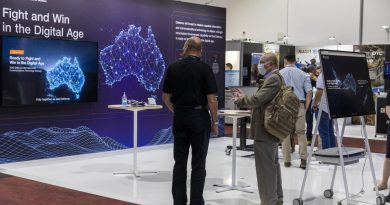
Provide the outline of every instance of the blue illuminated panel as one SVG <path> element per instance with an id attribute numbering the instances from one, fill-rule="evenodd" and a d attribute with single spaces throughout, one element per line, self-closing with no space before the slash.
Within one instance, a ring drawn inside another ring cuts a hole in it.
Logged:
<path id="1" fill-rule="evenodd" d="M 141 27 L 137 27 L 131 24 L 127 30 L 122 30 L 115 38 L 113 44 L 108 46 L 101 50 L 100 55 L 100 61 L 105 77 L 105 84 L 112 86 L 114 84 L 121 81 L 125 76 L 134 75 L 142 86 L 149 92 L 156 92 L 158 89 L 164 75 L 165 69 L 166 69 L 165 62 L 159 48 L 156 43 L 155 37 L 150 26 L 148 27 L 147 34 L 147 38 L 145 39 L 140 35 Z"/>
<path id="2" fill-rule="evenodd" d="M 2 61 L 1 65 L 2 91 L 2 105 L 12 106 L 19 105 L 54 104 L 63 104 L 89 102 L 97 102 L 98 84 L 98 45 L 94 42 L 45 39 L 9 36 L 3 36 L 1 39 L 2 48 L 1 53 Z"/>

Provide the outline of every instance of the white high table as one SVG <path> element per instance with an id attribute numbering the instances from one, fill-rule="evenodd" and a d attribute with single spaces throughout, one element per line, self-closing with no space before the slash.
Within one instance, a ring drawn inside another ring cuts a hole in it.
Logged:
<path id="1" fill-rule="evenodd" d="M 108 105 L 109 110 L 110 109 L 116 109 L 125 110 L 133 112 L 134 119 L 133 120 L 133 166 L 133 170 L 132 170 L 128 172 L 117 172 L 113 173 L 114 175 L 123 174 L 132 174 L 137 177 L 140 177 L 140 174 L 155 174 L 158 172 L 154 171 L 139 171 L 137 167 L 137 149 L 138 149 L 137 145 L 137 141 L 138 135 L 137 136 L 138 126 L 138 113 L 139 111 L 148 110 L 162 109 L 162 105 L 144 106 L 140 107 L 142 106 L 118 105 Z"/>
<path id="2" fill-rule="evenodd" d="M 250 111 L 242 110 L 219 110 L 218 113 L 219 116 L 223 116 L 230 117 L 233 119 L 233 134 L 232 132 L 233 137 L 232 158 L 232 180 L 231 185 L 217 184 L 213 185 L 218 187 L 222 187 L 221 189 L 217 189 L 216 192 L 219 193 L 232 190 L 242 191 L 248 193 L 253 193 L 253 191 L 252 190 L 244 189 L 250 186 L 246 185 L 240 186 L 236 184 L 236 153 L 237 147 L 236 149 L 237 131 L 237 119 L 240 118 L 245 117 L 249 117 L 250 115 Z"/>

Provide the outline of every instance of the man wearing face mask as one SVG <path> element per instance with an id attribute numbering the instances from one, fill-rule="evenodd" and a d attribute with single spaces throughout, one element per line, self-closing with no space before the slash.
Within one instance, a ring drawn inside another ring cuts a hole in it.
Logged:
<path id="1" fill-rule="evenodd" d="M 300 105 L 298 115 L 298 119 L 295 126 L 295 130 L 294 134 L 298 136 L 299 153 L 301 160 L 300 168 L 304 169 L 306 168 L 307 148 L 307 140 L 305 130 L 305 123 L 306 109 L 311 109 L 310 104 L 312 96 L 312 88 L 309 75 L 296 67 L 295 64 L 296 62 L 294 53 L 284 57 L 284 67 L 280 72 L 283 77 L 285 81 L 287 86 L 293 87 L 294 94 L 297 96 L 300 101 Z M 291 146 L 290 137 L 287 137 L 283 142 L 282 148 L 284 159 L 284 163 L 285 167 L 291 167 L 291 152 L 290 154 Z"/>
<path id="2" fill-rule="evenodd" d="M 279 139 L 269 133 L 265 130 L 264 123 L 265 108 L 268 103 L 275 98 L 281 88 L 282 82 L 282 76 L 278 73 L 277 59 L 276 54 L 268 53 L 263 55 L 260 61 L 259 71 L 263 73 L 265 80 L 254 95 L 246 96 L 239 90 L 233 93 L 235 104 L 240 108 L 252 108 L 251 119 L 251 135 L 254 139 L 254 149 L 256 170 L 259 193 L 261 201 L 261 205 L 279 205 L 283 204 L 283 195 L 281 178 L 280 167 L 278 159 L 278 147 Z"/>
<path id="3" fill-rule="evenodd" d="M 259 73 L 258 80 L 259 81 L 262 79 L 264 79 L 264 75 L 265 75 L 267 71 L 265 69 L 264 64 L 260 64 L 262 63 L 258 64 L 258 69 Z"/>

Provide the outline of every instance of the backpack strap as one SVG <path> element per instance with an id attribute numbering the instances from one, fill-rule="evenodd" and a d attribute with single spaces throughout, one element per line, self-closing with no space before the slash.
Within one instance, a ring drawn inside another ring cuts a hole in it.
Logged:
<path id="1" fill-rule="evenodd" d="M 282 75 L 278 72 L 274 73 L 280 78 L 281 82 L 281 86 L 278 93 L 275 97 L 275 98 L 280 95 L 283 89 L 285 89 L 286 85 L 286 84 Z"/>
<path id="2" fill-rule="evenodd" d="M 282 91 L 286 86 L 286 84 L 283 77 L 279 72 L 275 72 L 276 75 L 280 78 L 281 82 L 281 86 L 278 92 L 275 96 L 268 104 L 268 105 L 273 104 L 274 104 L 276 99 L 281 95 Z"/>
<path id="3" fill-rule="evenodd" d="M 281 88 L 284 87 L 286 87 L 286 84 L 284 79 L 282 75 L 278 72 L 274 73 L 277 75 L 278 75 L 282 83 L 281 84 Z"/>

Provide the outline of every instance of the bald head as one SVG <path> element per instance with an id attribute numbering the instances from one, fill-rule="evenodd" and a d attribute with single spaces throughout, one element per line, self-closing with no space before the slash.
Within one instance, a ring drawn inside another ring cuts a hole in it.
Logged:
<path id="1" fill-rule="evenodd" d="M 273 53 L 265 53 L 262 57 L 262 59 L 261 59 L 264 63 L 268 63 L 269 62 L 273 65 L 277 67 L 277 61 L 278 63 L 277 56 Z"/>
<path id="2" fill-rule="evenodd" d="M 181 55 L 185 56 L 192 55 L 201 57 L 202 47 L 202 43 L 200 38 L 195 36 L 193 37 L 188 38 L 183 47 L 183 54 Z"/>

